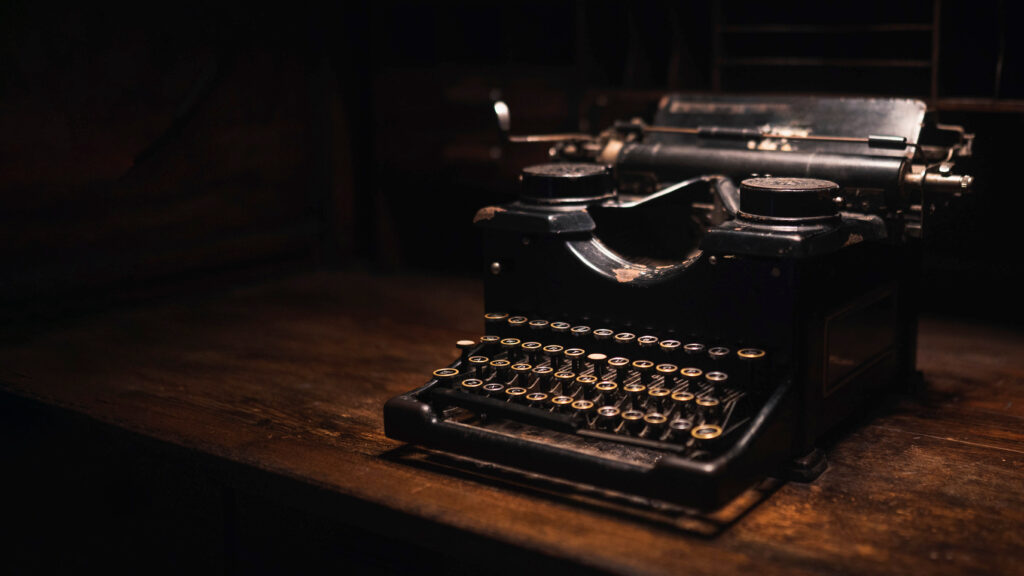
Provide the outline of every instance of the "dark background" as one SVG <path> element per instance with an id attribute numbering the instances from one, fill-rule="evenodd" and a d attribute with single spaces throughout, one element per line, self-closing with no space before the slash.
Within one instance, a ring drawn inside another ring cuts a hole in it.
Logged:
<path id="1" fill-rule="evenodd" d="M 1012 31 L 1022 12 L 1014 3 L 985 0 L 974 2 L 799 2 L 780 7 L 761 2 L 530 2 L 507 4 L 385 1 L 324 10 L 283 5 L 272 9 L 208 4 L 60 9 L 28 2 L 4 3 L 0 15 L 0 193 L 2 197 L 0 299 L 5 317 L 33 322 L 130 300 L 164 295 L 237 274 L 273 275 L 290 266 L 368 266 L 380 271 L 416 269 L 433 273 L 477 274 L 480 264 L 470 220 L 476 208 L 511 197 L 519 168 L 544 159 L 543 144 L 500 148 L 489 102 L 498 95 L 510 103 L 514 132 L 597 131 L 615 120 L 638 115 L 650 119 L 655 101 L 666 91 L 887 95 L 924 98 L 939 121 L 963 124 L 976 133 L 977 196 L 961 207 L 957 225 L 932 237 L 926 269 L 925 310 L 1004 322 L 1021 320 L 1018 216 L 1023 204 L 1012 174 L 1024 112 L 1024 42 Z"/>

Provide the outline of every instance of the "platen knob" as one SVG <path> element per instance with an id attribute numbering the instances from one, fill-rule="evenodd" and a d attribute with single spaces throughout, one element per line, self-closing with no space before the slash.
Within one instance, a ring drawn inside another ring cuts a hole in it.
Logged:
<path id="1" fill-rule="evenodd" d="M 526 167 L 521 176 L 521 199 L 526 202 L 545 204 L 566 204 L 591 202 L 613 197 L 615 193 L 610 172 L 604 165 L 586 163 L 550 163 Z"/>
<path id="2" fill-rule="evenodd" d="M 805 178 L 788 178 L 767 177 L 746 179 L 740 185 L 740 216 L 746 219 L 763 220 L 800 221 L 830 219 L 837 217 L 840 203 L 839 199 L 839 185 L 831 181 Z"/>

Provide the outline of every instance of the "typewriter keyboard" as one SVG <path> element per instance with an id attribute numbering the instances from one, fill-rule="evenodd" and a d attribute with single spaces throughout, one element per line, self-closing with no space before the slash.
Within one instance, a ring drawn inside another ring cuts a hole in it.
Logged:
<path id="1" fill-rule="evenodd" d="M 485 315 L 489 334 L 477 340 L 458 341 L 461 358 L 450 366 L 433 371 L 435 384 L 430 390 L 432 399 L 447 407 L 446 416 L 479 425 L 497 420 L 516 422 L 565 433 L 618 442 L 703 459 L 720 452 L 751 417 L 766 392 L 767 356 L 763 349 L 660 338 L 656 336 L 494 313 Z"/>

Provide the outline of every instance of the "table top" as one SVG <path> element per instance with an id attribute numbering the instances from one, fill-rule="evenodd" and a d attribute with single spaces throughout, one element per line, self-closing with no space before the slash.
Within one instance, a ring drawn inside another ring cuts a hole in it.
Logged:
<path id="1" fill-rule="evenodd" d="M 7 336 L 0 348 L 0 391 L 73 411 L 115 427 L 274 476 L 284 476 L 359 504 L 359 510 L 381 510 L 380 518 L 350 519 L 370 529 L 459 555 L 458 544 L 429 528 L 449 529 L 515 558 L 515 551 L 567 565 L 616 573 L 903 574 L 1021 573 L 1024 563 L 1024 334 L 1010 329 L 928 318 L 921 323 L 918 363 L 927 381 L 921 394 L 884 399 L 871 415 L 842 432 L 828 450 L 829 468 L 816 482 L 784 484 L 754 507 L 710 536 L 687 529 L 686 520 L 590 499 L 448 468 L 443 460 L 384 437 L 381 410 L 385 400 L 423 384 L 431 371 L 454 360 L 456 339 L 479 336 L 482 289 L 477 281 L 413 276 L 377 276 L 360 272 L 318 272 L 91 314 Z"/>

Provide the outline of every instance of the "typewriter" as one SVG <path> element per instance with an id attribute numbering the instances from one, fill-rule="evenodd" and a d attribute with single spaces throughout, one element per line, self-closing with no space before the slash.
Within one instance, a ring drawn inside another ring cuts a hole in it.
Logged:
<path id="1" fill-rule="evenodd" d="M 941 222 L 942 212 L 971 190 L 972 178 L 955 172 L 956 162 L 970 155 L 972 136 L 956 125 L 927 124 L 925 103 L 906 99 L 782 97 L 709 97 L 670 95 L 663 98 L 650 125 L 638 119 L 619 122 L 598 135 L 576 134 L 509 136 L 508 106 L 494 103 L 507 141 L 549 143 L 552 162 L 523 169 L 518 201 L 479 209 L 474 220 L 482 235 L 486 310 L 481 311 L 482 334 L 457 342 L 458 356 L 450 365 L 425 372 L 426 384 L 391 400 L 383 408 L 388 437 L 521 470 L 706 511 L 718 508 L 766 477 L 811 481 L 827 466 L 818 441 L 881 393 L 904 388 L 914 380 L 917 319 L 915 306 L 922 237 Z"/>

